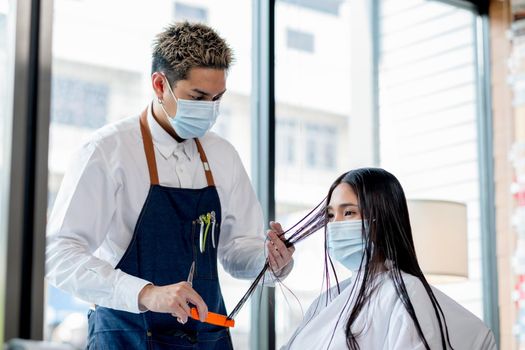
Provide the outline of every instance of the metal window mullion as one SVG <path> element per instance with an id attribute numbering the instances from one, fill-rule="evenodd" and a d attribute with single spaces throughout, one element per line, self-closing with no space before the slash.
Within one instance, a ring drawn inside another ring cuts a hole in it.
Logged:
<path id="1" fill-rule="evenodd" d="M 252 177 L 254 186 L 263 210 L 264 216 L 266 222 L 275 217 L 275 78 L 274 61 L 275 53 L 274 40 L 275 0 L 267 1 L 254 0 L 252 8 L 253 17 L 252 64 Z M 251 320 L 251 348 L 259 350 L 274 350 L 276 345 L 275 328 L 275 289 L 271 287 L 259 287 L 258 291 L 253 295 L 251 305 L 252 309 Z"/>
<path id="2" fill-rule="evenodd" d="M 30 60 L 30 52 L 31 0 L 20 0 L 16 2 L 14 61 L 13 98 L 12 117 L 12 135 L 10 171 L 9 179 L 10 187 L 8 209 L 8 216 L 6 273 L 7 279 L 4 305 L 5 309 L 4 340 L 19 337 L 19 329 L 22 316 L 20 313 L 22 281 L 22 263 L 24 215 L 24 201 L 26 169 L 25 157 L 27 142 L 27 116 L 29 109 L 28 93 L 29 89 L 29 73 L 27 68 Z"/>
<path id="3" fill-rule="evenodd" d="M 480 199 L 480 211 L 482 271 L 483 309 L 484 321 L 492 329 L 498 345 L 500 336 L 499 311 L 499 301 L 498 284 L 493 282 L 498 280 L 496 251 L 495 182 L 494 178 L 492 108 L 491 96 L 490 61 L 490 41 L 489 20 L 487 15 L 477 16 L 474 21 L 474 29 L 475 33 L 477 94 L 478 99 L 477 108 L 478 152 L 478 159 Z"/>
<path id="4" fill-rule="evenodd" d="M 32 0 L 19 0 L 16 5 L 15 53 L 13 95 L 13 110 L 10 181 L 7 248 L 7 277 L 5 305 L 5 339 L 20 338 L 41 339 L 43 334 L 44 280 L 45 233 L 47 202 L 47 162 L 49 123 L 51 48 L 52 1 Z"/>
<path id="5" fill-rule="evenodd" d="M 371 95 L 372 101 L 372 133 L 373 140 L 372 144 L 373 148 L 373 159 L 372 159 L 374 166 L 380 166 L 381 162 L 380 141 L 380 85 L 379 76 L 381 48 L 381 24 L 380 20 L 381 8 L 380 0 L 372 0 L 370 10 L 370 26 L 372 42 L 372 71 L 371 75 L 372 79 L 372 88 L 373 90 Z"/>
<path id="6" fill-rule="evenodd" d="M 31 291 L 31 318 L 30 335 L 31 339 L 43 339 L 44 322 L 45 292 L 44 278 L 45 274 L 45 252 L 48 194 L 48 160 L 51 100 L 52 35 L 53 15 L 53 0 L 40 0 L 39 22 L 38 29 L 35 35 L 39 35 L 38 56 L 38 79 L 36 95 L 37 99 L 36 110 L 33 116 L 35 128 L 35 160 L 33 176 L 34 180 L 34 192 L 33 197 L 34 201 L 32 214 L 33 220 L 32 260 L 31 268 L 32 272 Z"/>

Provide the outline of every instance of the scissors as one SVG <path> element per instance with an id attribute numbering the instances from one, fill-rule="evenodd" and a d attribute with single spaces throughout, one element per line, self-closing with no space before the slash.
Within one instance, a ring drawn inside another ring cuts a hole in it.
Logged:
<path id="1" fill-rule="evenodd" d="M 195 267 L 195 261 L 193 261 L 192 265 L 191 265 L 189 273 L 187 279 L 187 283 L 189 283 L 191 287 L 192 285 L 193 278 Z M 182 324 L 184 324 L 181 319 L 182 318 L 177 317 L 177 321 Z"/>
<path id="2" fill-rule="evenodd" d="M 227 317 L 227 316 L 211 312 L 208 312 L 207 317 L 204 322 L 209 324 L 226 327 L 235 327 L 235 321 Z M 187 281 L 191 286 L 193 280 L 195 268 L 195 262 L 194 260 L 191 266 L 188 277 Z M 194 320 L 200 321 L 200 320 L 197 308 L 191 306 L 191 318 L 196 319 Z M 178 318 L 178 319 L 180 323 L 180 319 Z"/>
<path id="3" fill-rule="evenodd" d="M 189 283 L 191 287 L 192 285 L 193 278 L 194 274 L 195 266 L 195 261 L 193 261 L 188 275 L 187 282 L 188 283 Z"/>

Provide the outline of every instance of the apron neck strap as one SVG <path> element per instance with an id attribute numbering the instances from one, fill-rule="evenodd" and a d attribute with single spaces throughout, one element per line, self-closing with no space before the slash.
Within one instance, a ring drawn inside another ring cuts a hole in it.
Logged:
<path id="1" fill-rule="evenodd" d="M 147 109 L 142 112 L 140 119 L 140 126 L 143 142 L 144 149 L 147 161 L 151 185 L 159 185 L 159 180 L 157 167 L 156 163 L 153 143 L 151 134 L 150 130 L 148 126 L 147 115 Z"/>
<path id="2" fill-rule="evenodd" d="M 152 137 L 148 124 L 147 117 L 147 109 L 142 112 L 140 119 L 140 126 L 143 142 L 144 149 L 147 161 L 150 179 L 150 183 L 153 185 L 160 185 L 157 167 Z M 200 157 L 201 161 L 203 165 L 208 186 L 215 186 L 214 180 L 206 155 L 202 146 L 199 140 L 196 137 L 194 140 L 196 144 Z"/>
<path id="3" fill-rule="evenodd" d="M 207 180 L 208 186 L 215 186 L 214 178 L 213 177 L 205 152 L 200 142 L 197 138 L 194 138 L 200 157 L 202 163 L 205 171 L 205 175 Z"/>

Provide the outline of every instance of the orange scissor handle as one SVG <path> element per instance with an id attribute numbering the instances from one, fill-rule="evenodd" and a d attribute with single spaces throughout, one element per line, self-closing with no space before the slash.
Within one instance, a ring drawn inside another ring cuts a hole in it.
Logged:
<path id="1" fill-rule="evenodd" d="M 232 327 L 232 329 L 235 325 L 235 321 L 233 319 L 229 319 L 228 317 L 223 315 L 211 312 L 208 312 L 208 316 L 204 322 L 215 325 L 225 327 Z M 191 307 L 191 317 L 196 320 L 200 320 L 199 316 L 198 311 L 195 307 Z"/>

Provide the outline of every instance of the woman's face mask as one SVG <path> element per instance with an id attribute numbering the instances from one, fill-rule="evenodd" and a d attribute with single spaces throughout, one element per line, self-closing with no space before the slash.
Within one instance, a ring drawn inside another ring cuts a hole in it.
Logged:
<path id="1" fill-rule="evenodd" d="M 350 270 L 354 271 L 359 270 L 366 245 L 366 241 L 363 236 L 362 230 L 363 220 L 352 220 L 350 221 L 341 221 L 328 223 L 327 228 L 327 244 L 329 253 L 331 258 L 334 259 Z"/>
<path id="2" fill-rule="evenodd" d="M 161 102 L 160 105 L 167 117 L 172 127 L 180 138 L 185 139 L 199 138 L 203 136 L 212 128 L 215 123 L 219 113 L 219 101 L 207 101 L 187 100 L 181 99 L 176 97 L 167 79 L 165 78 L 166 84 L 170 93 L 177 105 L 177 110 L 175 116 L 170 116 Z"/>
<path id="3" fill-rule="evenodd" d="M 366 245 L 366 241 L 363 235 L 363 224 L 358 203 L 358 199 L 350 185 L 341 182 L 333 191 L 331 197 L 327 210 L 329 222 L 327 226 L 327 247 L 331 258 L 339 262 L 347 268 L 354 271 L 359 269 Z"/>

